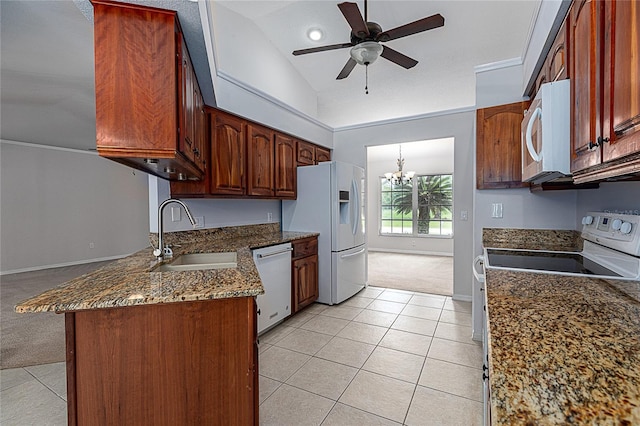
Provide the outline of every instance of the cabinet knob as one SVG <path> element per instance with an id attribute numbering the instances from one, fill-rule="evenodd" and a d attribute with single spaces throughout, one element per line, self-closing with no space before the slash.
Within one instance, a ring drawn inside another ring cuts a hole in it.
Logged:
<path id="1" fill-rule="evenodd" d="M 603 143 L 607 143 L 611 140 L 608 138 L 604 138 L 601 136 L 599 136 L 597 140 L 597 144 L 600 146 L 604 145 L 603 144 Z"/>
<path id="2" fill-rule="evenodd" d="M 588 145 L 588 149 L 590 150 L 595 148 L 599 146 L 599 143 L 597 142 L 594 143 L 593 141 L 589 141 Z"/>
<path id="3" fill-rule="evenodd" d="M 198 148 L 196 147 L 194 147 L 193 150 L 193 152 L 196 157 L 200 157 L 200 152 Z"/>
<path id="4" fill-rule="evenodd" d="M 483 377 L 483 381 L 487 380 L 488 378 L 489 380 L 489 376 L 483 372 L 483 376 L 481 377 Z"/>
<path id="5" fill-rule="evenodd" d="M 261 310 L 259 308 L 257 311 L 258 316 L 259 315 L 261 314 Z"/>

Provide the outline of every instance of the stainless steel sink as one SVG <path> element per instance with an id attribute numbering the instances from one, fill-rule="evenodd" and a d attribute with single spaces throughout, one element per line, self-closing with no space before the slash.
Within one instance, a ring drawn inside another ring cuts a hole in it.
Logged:
<path id="1" fill-rule="evenodd" d="M 153 270 L 157 272 L 178 271 L 203 270 L 213 269 L 236 268 L 237 266 L 237 252 L 221 252 L 219 253 L 197 253 L 181 255 L 171 262 L 163 264 Z"/>

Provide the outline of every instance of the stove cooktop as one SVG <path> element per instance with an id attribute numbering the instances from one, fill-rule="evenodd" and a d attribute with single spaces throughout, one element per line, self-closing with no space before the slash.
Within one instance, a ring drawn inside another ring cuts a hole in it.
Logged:
<path id="1" fill-rule="evenodd" d="M 576 275 L 589 275 L 610 277 L 614 278 L 623 276 L 583 256 L 579 253 L 559 252 L 544 252 L 520 250 L 487 249 L 488 265 L 495 268 L 514 269 L 536 271 L 545 271 L 551 273 L 562 273 Z"/>

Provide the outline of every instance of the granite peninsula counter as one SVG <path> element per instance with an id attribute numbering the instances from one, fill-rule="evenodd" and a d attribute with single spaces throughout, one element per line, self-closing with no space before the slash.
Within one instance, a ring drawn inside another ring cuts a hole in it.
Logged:
<path id="1" fill-rule="evenodd" d="M 489 328 L 489 372 L 492 425 L 549 425 L 572 424 L 607 425 L 640 425 L 640 282 L 588 278 L 490 269 L 486 271 L 486 303 Z M 528 243 L 544 249 L 567 250 L 581 246 L 580 238 L 571 235 L 572 231 L 543 231 L 540 238 L 532 238 L 533 230 L 484 231 L 482 240 L 485 246 L 497 247 L 498 241 L 508 242 L 508 248 L 527 248 Z M 562 238 L 545 240 L 555 235 Z"/>
<path id="2" fill-rule="evenodd" d="M 318 235 L 317 233 L 281 232 L 278 223 L 268 224 L 165 233 L 165 242 L 173 247 L 174 259 L 181 254 L 237 251 L 237 268 L 186 271 L 154 272 L 158 264 L 153 255 L 151 246 L 122 259 L 113 262 L 91 273 L 79 277 L 16 305 L 15 310 L 22 313 L 51 311 L 62 312 L 165 303 L 263 295 L 263 288 L 251 254 L 252 249 L 289 242 Z M 152 237 L 154 245 L 158 242 L 155 233 Z"/>
<path id="3" fill-rule="evenodd" d="M 319 235 L 315 233 L 280 232 L 278 223 L 271 224 L 169 233 L 165 234 L 165 242 L 173 247 L 174 255 L 209 252 L 237 252 L 237 267 L 211 270 L 156 272 L 157 265 L 150 247 L 19 304 L 15 309 L 19 312 L 54 311 L 65 314 L 66 365 L 67 369 L 67 409 L 69 425 L 100 424 L 258 424 L 259 381 L 258 377 L 257 308 L 254 296 L 265 293 L 250 250 Z"/>

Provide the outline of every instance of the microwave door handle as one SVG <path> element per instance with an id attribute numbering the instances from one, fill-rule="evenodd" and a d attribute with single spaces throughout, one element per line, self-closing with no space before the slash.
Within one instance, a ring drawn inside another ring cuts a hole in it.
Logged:
<path id="1" fill-rule="evenodd" d="M 534 110 L 528 122 L 525 136 L 526 144 L 527 149 L 532 159 L 536 162 L 540 162 L 542 159 L 542 153 L 538 154 L 533 146 L 532 137 L 532 131 L 533 125 L 536 119 L 542 119 L 542 111 L 539 107 Z"/>

